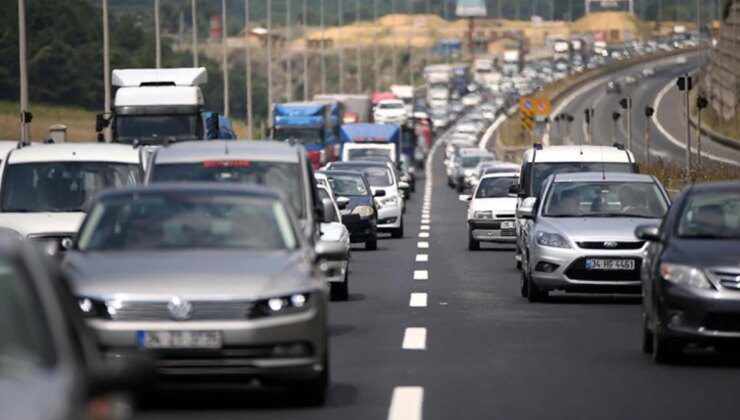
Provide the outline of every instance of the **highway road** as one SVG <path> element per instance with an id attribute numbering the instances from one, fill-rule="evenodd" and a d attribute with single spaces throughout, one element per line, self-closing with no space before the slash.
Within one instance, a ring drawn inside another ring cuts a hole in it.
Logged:
<path id="1" fill-rule="evenodd" d="M 465 219 L 466 203 L 460 202 L 457 194 L 446 186 L 441 152 L 433 156 L 430 176 L 421 179 L 417 192 L 408 204 L 405 238 L 380 240 L 378 252 L 353 249 L 350 301 L 332 303 L 330 316 L 331 388 L 326 406 L 318 408 L 305 407 L 284 394 L 269 392 L 194 391 L 188 394 L 156 395 L 136 417 L 142 419 L 218 418 L 285 419 L 628 419 L 652 418 L 656 419 L 737 418 L 736 390 L 740 388 L 740 359 L 726 359 L 697 349 L 681 366 L 656 366 L 640 349 L 641 332 L 639 296 L 594 296 L 555 294 L 548 304 L 531 304 L 519 295 L 519 272 L 515 269 L 513 249 L 487 246 L 479 252 L 468 252 Z"/>
<path id="2" fill-rule="evenodd" d="M 638 159 L 644 160 L 646 150 L 644 136 L 647 124 L 644 112 L 646 106 L 653 106 L 657 111 L 651 123 L 651 159 L 656 157 L 681 164 L 685 162 L 686 127 L 684 98 L 676 85 L 677 77 L 686 73 L 694 73 L 708 60 L 705 54 L 692 54 L 684 64 L 678 63 L 675 58 L 663 60 L 657 64 L 642 64 L 614 74 L 614 78 L 637 73 L 645 67 L 654 67 L 655 75 L 649 78 L 638 78 L 637 85 L 627 86 L 623 84 L 623 94 L 607 94 L 604 83 L 599 83 L 588 86 L 564 103 L 563 111 L 574 116 L 570 139 L 558 134 L 554 124 L 550 144 L 561 144 L 565 143 L 584 144 L 587 140 L 584 110 L 590 107 L 594 109 L 593 130 L 593 144 L 612 144 L 614 132 L 612 113 L 618 110 L 622 115 L 618 122 L 616 141 L 628 144 L 626 111 L 619 106 L 619 100 L 630 94 L 633 99 L 633 138 L 632 149 Z M 705 138 L 702 144 L 702 156 L 733 165 L 740 165 L 740 151 L 719 144 Z M 692 128 L 692 147 L 696 148 L 696 130 Z"/>

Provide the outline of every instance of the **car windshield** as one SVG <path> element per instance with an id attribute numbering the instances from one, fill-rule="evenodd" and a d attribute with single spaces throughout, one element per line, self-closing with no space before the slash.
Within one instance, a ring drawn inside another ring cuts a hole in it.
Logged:
<path id="1" fill-rule="evenodd" d="M 477 166 L 480 162 L 492 160 L 492 158 L 488 156 L 466 156 L 461 158 L 461 166 L 464 168 L 473 168 Z"/>
<path id="2" fill-rule="evenodd" d="M 95 205 L 79 235 L 78 248 L 82 251 L 112 251 L 222 249 L 277 250 L 294 249 L 297 243 L 288 213 L 279 201 L 232 195 L 163 193 L 129 197 L 117 197 L 101 201 Z"/>
<path id="3" fill-rule="evenodd" d="M 303 218 L 305 213 L 303 204 L 304 200 L 301 178 L 301 172 L 298 163 L 262 162 L 243 160 L 215 160 L 195 163 L 155 164 L 152 176 L 152 182 L 215 182 L 252 184 L 263 185 L 277 189 L 282 192 L 299 218 Z"/>
<path id="4" fill-rule="evenodd" d="M 3 178 L 1 212 L 81 212 L 86 210 L 100 191 L 106 189 L 138 184 L 143 176 L 141 167 L 137 164 L 101 162 L 43 162 L 39 163 L 12 164 L 7 166 Z"/>
<path id="5" fill-rule="evenodd" d="M 32 375 L 39 370 L 53 366 L 55 359 L 55 350 L 47 323 L 43 316 L 44 310 L 33 287 L 33 283 L 16 266 L 13 262 L 6 259 L 0 259 L 0 378 L 13 379 L 22 379 Z"/>
<path id="6" fill-rule="evenodd" d="M 279 141 L 284 141 L 293 140 L 300 144 L 317 145 L 323 145 L 322 132 L 321 128 L 308 128 L 282 127 L 284 128 L 279 128 L 274 131 L 273 139 Z"/>
<path id="7" fill-rule="evenodd" d="M 399 109 L 403 109 L 404 107 L 403 103 L 380 103 L 378 106 L 379 109 L 390 110 Z"/>
<path id="8" fill-rule="evenodd" d="M 533 174 L 534 178 L 531 185 L 526 187 L 531 190 L 528 196 L 538 196 L 541 190 L 543 184 L 547 177 L 553 174 L 562 173 L 602 172 L 632 173 L 636 171 L 633 163 L 612 163 L 590 162 L 569 162 L 541 163 L 539 162 L 534 164 Z"/>
<path id="9" fill-rule="evenodd" d="M 650 218 L 662 218 L 667 211 L 668 203 L 660 189 L 655 183 L 647 182 L 629 182 L 586 181 L 582 182 L 557 182 L 551 185 L 543 210 L 543 215 L 550 217 L 627 217 Z"/>
<path id="10" fill-rule="evenodd" d="M 163 144 L 165 140 L 170 139 L 181 141 L 202 139 L 202 121 L 198 114 L 158 114 L 126 115 L 117 115 L 114 121 L 115 138 L 117 142 L 131 143 L 135 140 L 156 144 Z"/>
<path id="11" fill-rule="evenodd" d="M 369 184 L 374 187 L 385 187 L 393 185 L 393 177 L 391 172 L 387 167 L 381 166 L 366 166 L 354 165 L 350 167 L 338 167 L 335 169 L 351 170 L 360 172 L 364 174 Z"/>
<path id="12" fill-rule="evenodd" d="M 369 195 L 363 179 L 361 175 L 333 175 L 327 175 L 330 184 L 336 196 L 365 196 Z"/>
<path id="13" fill-rule="evenodd" d="M 509 190 L 512 185 L 518 185 L 518 177 L 498 177 L 496 178 L 485 178 L 481 180 L 479 185 L 477 188 L 475 198 L 494 198 L 509 197 Z"/>
<path id="14" fill-rule="evenodd" d="M 731 239 L 740 240 L 740 192 L 725 192 L 707 192 L 693 193 L 688 196 L 681 214 L 681 218 L 678 224 L 677 232 L 679 237 L 686 238 Z"/>
<path id="15" fill-rule="evenodd" d="M 349 160 L 354 160 L 367 157 L 378 157 L 391 159 L 392 155 L 392 150 L 389 148 L 349 148 L 348 151 L 348 156 Z"/>

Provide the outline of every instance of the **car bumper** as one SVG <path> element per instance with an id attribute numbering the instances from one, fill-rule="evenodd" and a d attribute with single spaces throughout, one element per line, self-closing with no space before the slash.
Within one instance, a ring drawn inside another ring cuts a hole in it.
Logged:
<path id="1" fill-rule="evenodd" d="M 664 283 L 662 297 L 658 308 L 658 317 L 666 335 L 679 338 L 689 338 L 695 341 L 709 341 L 725 339 L 740 341 L 740 293 L 698 289 Z"/>
<path id="2" fill-rule="evenodd" d="M 489 242 L 514 243 L 517 241 L 515 229 L 501 229 L 501 225 L 503 221 L 514 222 L 513 218 L 512 220 L 469 220 L 468 222 L 469 232 L 476 241 Z"/>
<path id="3" fill-rule="evenodd" d="M 577 292 L 624 292 L 639 293 L 641 284 L 640 275 L 640 269 L 644 253 L 644 249 L 626 250 L 603 250 L 574 248 L 566 249 L 533 245 L 530 249 L 530 269 L 532 280 L 538 287 L 549 290 L 561 290 Z M 627 271 L 588 270 L 585 266 L 585 260 L 592 259 L 631 259 L 635 261 L 635 269 Z"/>
<path id="4" fill-rule="evenodd" d="M 103 353 L 110 357 L 118 357 L 140 351 L 154 359 L 155 374 L 161 379 L 176 378 L 191 378 L 204 382 L 251 378 L 265 380 L 301 381 L 316 378 L 328 367 L 324 365 L 326 351 L 326 323 L 324 310 L 314 307 L 305 313 L 245 321 L 162 321 L 130 322 L 99 320 L 92 320 L 87 322 L 96 334 Z M 222 336 L 222 347 L 217 349 L 144 349 L 138 343 L 139 331 L 182 331 L 219 331 Z"/>
<path id="5" fill-rule="evenodd" d="M 355 243 L 364 242 L 377 237 L 377 225 L 374 217 L 369 217 L 364 219 L 356 215 L 342 215 L 342 222 L 346 227 L 350 235 L 350 242 Z"/>
<path id="6" fill-rule="evenodd" d="M 378 211 L 378 226 L 377 226 L 379 230 L 392 229 L 401 227 L 402 221 L 402 206 L 386 206 L 388 207 L 379 208 Z"/>

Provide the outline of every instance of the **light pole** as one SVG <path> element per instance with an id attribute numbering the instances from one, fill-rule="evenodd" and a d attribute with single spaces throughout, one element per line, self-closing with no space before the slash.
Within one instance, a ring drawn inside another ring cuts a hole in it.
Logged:
<path id="1" fill-rule="evenodd" d="M 616 143 L 617 141 L 617 123 L 621 116 L 621 114 L 620 113 L 616 111 L 612 113 L 613 127 L 612 139 L 612 143 Z"/>
<path id="2" fill-rule="evenodd" d="M 111 115 L 111 98 L 110 75 L 110 56 L 109 31 L 108 0 L 103 0 L 102 7 L 103 5 L 103 64 L 104 104 L 104 115 L 106 119 Z M 110 127 L 106 126 L 103 132 L 104 139 L 107 143 L 111 141 L 111 132 Z"/>
<path id="3" fill-rule="evenodd" d="M 28 109 L 28 87 L 27 64 L 26 16 L 26 7 L 25 0 L 18 0 L 19 37 L 19 60 L 20 82 L 20 101 L 21 123 L 21 143 L 29 143 L 29 126 L 32 116 Z"/>
<path id="4" fill-rule="evenodd" d="M 250 22 L 250 0 L 245 0 L 245 52 L 246 90 L 246 104 L 247 134 L 247 138 L 252 138 L 253 134 L 253 112 L 252 89 L 252 63 L 250 39 L 250 28 L 249 30 Z"/>
<path id="5" fill-rule="evenodd" d="M 338 52 L 338 66 L 339 74 L 338 76 L 339 92 L 344 94 L 345 61 L 344 63 L 344 48 L 342 42 L 343 13 L 343 0 L 337 0 L 338 22 L 338 29 L 337 27 L 338 34 L 336 38 L 337 42 Z"/>
<path id="6" fill-rule="evenodd" d="M 701 94 L 698 95 L 696 100 L 697 112 L 697 167 L 701 167 L 701 162 L 702 158 L 701 153 L 701 118 L 702 110 L 708 106 L 708 99 Z"/>
<path id="7" fill-rule="evenodd" d="M 228 55 L 226 17 L 227 10 L 226 9 L 226 0 L 222 0 L 222 26 L 221 37 L 222 61 L 223 83 L 223 101 L 224 115 L 228 117 L 230 112 L 229 105 L 229 83 L 228 60 Z"/>
<path id="8" fill-rule="evenodd" d="M 321 94 L 326 93 L 326 67 L 325 44 L 325 4 L 325 0 L 320 0 L 320 25 L 321 39 L 320 44 L 321 66 Z"/>
<path id="9" fill-rule="evenodd" d="M 156 68 L 161 68 L 161 40 L 160 27 L 159 4 L 159 0 L 154 0 L 154 8 L 155 30 L 155 56 Z"/>
<path id="10" fill-rule="evenodd" d="M 632 133 L 632 99 L 630 94 L 628 96 L 620 100 L 620 106 L 626 111 L 627 115 L 627 121 L 628 141 L 627 146 L 628 150 L 632 150 L 632 138 L 633 140 Z"/>
<path id="11" fill-rule="evenodd" d="M 198 43 L 197 20 L 196 0 L 191 0 L 191 14 L 192 36 L 192 44 L 193 66 L 197 68 L 199 64 L 198 49 L 197 50 Z"/>
<path id="12" fill-rule="evenodd" d="M 268 127 L 272 121 L 273 91 L 272 86 L 272 0 L 267 0 L 266 20 L 267 22 L 267 31 L 266 35 L 267 39 L 267 85 L 268 119 Z"/>
<path id="13" fill-rule="evenodd" d="M 288 102 L 292 101 L 293 97 L 292 72 L 291 40 L 291 0 L 286 0 L 286 47 L 286 98 Z"/>
<path id="14" fill-rule="evenodd" d="M 303 0 L 302 15 L 302 21 L 304 42 L 303 55 L 303 98 L 305 102 L 309 99 L 310 91 L 309 81 L 308 64 L 308 23 L 307 0 Z"/>
<path id="15" fill-rule="evenodd" d="M 358 36 L 356 43 L 356 55 L 357 75 L 357 79 L 358 93 L 363 93 L 363 82 L 362 59 L 361 44 L 361 40 Z M 361 17 L 361 7 L 360 0 L 356 0 L 355 6 L 356 8 L 356 23 L 359 24 Z"/>
<path id="16" fill-rule="evenodd" d="M 379 43 L 378 34 L 378 0 L 373 0 L 373 24 L 374 28 L 373 39 L 373 55 L 374 87 L 375 91 L 380 91 L 380 79 L 379 75 L 380 71 L 379 58 L 378 41 Z"/>
<path id="17" fill-rule="evenodd" d="M 654 114 L 654 109 L 649 106 L 645 107 L 646 124 L 645 139 L 644 137 L 645 143 L 645 157 L 646 165 L 650 166 L 650 138 L 651 118 Z"/>
<path id="18" fill-rule="evenodd" d="M 395 36 L 391 35 L 392 45 L 392 79 L 395 83 L 397 80 L 397 73 L 398 63 L 397 59 L 396 40 Z M 392 15 L 396 20 L 396 4 L 395 0 L 391 0 L 391 7 Z"/>

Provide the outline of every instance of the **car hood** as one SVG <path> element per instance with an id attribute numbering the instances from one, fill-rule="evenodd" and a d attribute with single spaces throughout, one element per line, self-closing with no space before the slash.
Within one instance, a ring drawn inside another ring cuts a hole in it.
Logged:
<path id="1" fill-rule="evenodd" d="M 475 211 L 490 210 L 494 213 L 499 213 L 514 214 L 517 206 L 517 198 L 507 197 L 502 197 L 498 198 L 475 198 L 471 201 L 470 210 Z"/>
<path id="2" fill-rule="evenodd" d="M 0 227 L 11 229 L 18 232 L 23 236 L 36 235 L 52 234 L 75 235 L 85 217 L 85 213 L 79 212 L 73 213 L 0 213 Z"/>
<path id="3" fill-rule="evenodd" d="M 599 217 L 593 218 L 588 217 L 562 218 L 555 218 L 541 217 L 536 222 L 536 230 L 541 230 L 560 233 L 575 242 L 584 241 L 614 241 L 637 242 L 638 240 L 634 233 L 636 228 L 641 225 L 652 224 L 659 225 L 662 219 L 635 218 L 603 218 Z"/>
<path id="4" fill-rule="evenodd" d="M 740 240 L 720 240 L 698 239 L 683 239 L 674 237 L 669 240 L 667 250 L 666 259 L 672 262 L 701 267 L 720 267 L 740 269 Z"/>
<path id="5" fill-rule="evenodd" d="M 257 299 L 304 290 L 311 287 L 310 266 L 307 255 L 300 251 L 241 251 L 221 250 L 189 251 L 161 251 L 153 252 L 137 251 L 115 252 L 68 252 L 63 263 L 63 268 L 69 275 L 75 293 L 79 296 L 104 299 L 121 298 L 133 298 L 150 299 L 169 298 L 174 294 L 187 299 L 232 299 L 238 297 L 246 299 Z"/>

